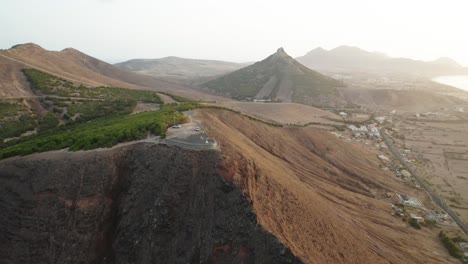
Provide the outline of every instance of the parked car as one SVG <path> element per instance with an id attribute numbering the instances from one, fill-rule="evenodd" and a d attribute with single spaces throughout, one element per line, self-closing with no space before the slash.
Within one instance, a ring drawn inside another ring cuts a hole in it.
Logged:
<path id="1" fill-rule="evenodd" d="M 176 128 L 177 129 L 182 127 L 179 125 L 173 125 L 172 128 Z"/>
<path id="2" fill-rule="evenodd" d="M 201 128 L 197 127 L 196 126 L 195 131 L 200 131 L 200 129 Z"/>

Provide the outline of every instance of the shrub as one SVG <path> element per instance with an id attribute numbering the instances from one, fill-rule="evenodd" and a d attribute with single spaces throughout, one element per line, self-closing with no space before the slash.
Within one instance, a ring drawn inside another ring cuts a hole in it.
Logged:
<path id="1" fill-rule="evenodd" d="M 421 229 L 421 227 L 417 220 L 413 218 L 411 218 L 411 220 L 410 218 L 408 222 L 413 228 L 417 229 Z"/>
<path id="2" fill-rule="evenodd" d="M 460 258 L 459 259 L 463 258 L 463 254 L 462 250 L 458 248 L 453 240 L 449 237 L 442 231 L 439 233 L 439 237 L 441 241 L 445 247 L 448 251 L 450 255 L 456 258 Z"/>

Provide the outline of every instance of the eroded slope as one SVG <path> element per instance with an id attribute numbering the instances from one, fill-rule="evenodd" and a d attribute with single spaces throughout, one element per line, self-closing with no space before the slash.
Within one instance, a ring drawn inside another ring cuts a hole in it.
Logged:
<path id="1" fill-rule="evenodd" d="M 379 192 L 390 190 L 410 191 L 406 187 L 387 176 L 379 168 L 377 159 L 365 151 L 342 141 L 324 131 L 311 128 L 278 128 L 256 123 L 245 118 L 225 111 L 204 110 L 199 113 L 209 133 L 215 137 L 220 144 L 224 159 L 223 166 L 219 169 L 228 181 L 235 182 L 252 201 L 254 210 L 261 225 L 276 236 L 306 263 L 428 263 L 453 262 L 446 254 L 434 235 L 429 232 L 412 230 L 400 219 L 392 217 L 389 204 L 374 198 Z"/>
<path id="2" fill-rule="evenodd" d="M 2 263 L 297 263 L 301 262 L 273 236 L 258 226 L 250 203 L 240 192 L 217 175 L 216 165 L 220 155 L 215 151 L 191 151 L 173 147 L 141 143 L 120 148 L 75 153 L 51 152 L 0 161 L 0 257 Z"/>

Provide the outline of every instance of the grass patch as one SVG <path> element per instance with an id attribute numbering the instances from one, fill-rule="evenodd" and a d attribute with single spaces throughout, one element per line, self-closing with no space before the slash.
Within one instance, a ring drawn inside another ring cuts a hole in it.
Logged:
<path id="1" fill-rule="evenodd" d="M 3 101 L 0 101 L 0 143 L 6 138 L 19 136 L 25 132 L 32 130 L 37 126 L 37 123 L 34 115 L 30 113 L 26 107 L 22 102 L 22 100 L 7 100 Z"/>
<path id="2" fill-rule="evenodd" d="M 37 91 L 45 95 L 53 95 L 63 97 L 74 97 L 87 98 L 112 100 L 121 99 L 139 101 L 147 103 L 163 103 L 155 91 L 137 90 L 113 87 L 96 87 L 90 88 L 82 85 L 78 86 L 66 80 L 60 78 L 40 71 L 35 69 L 22 69 L 23 72 L 31 84 L 33 90 Z"/>
<path id="3" fill-rule="evenodd" d="M 442 231 L 439 234 L 439 238 L 445 247 L 448 251 L 451 256 L 459 259 L 463 258 L 463 251 L 459 248 L 458 248 L 453 239 L 449 237 Z"/>
<path id="4" fill-rule="evenodd" d="M 158 93 L 166 95 L 170 97 L 177 102 L 182 102 L 186 103 L 195 102 L 195 100 L 190 99 L 183 97 L 171 94 L 164 92 L 158 92 Z"/>
<path id="5" fill-rule="evenodd" d="M 154 111 L 144 112 L 132 115 L 118 115 L 102 118 L 79 124 L 73 124 L 59 127 L 49 130 L 44 133 L 23 138 L 7 142 L 0 146 L 0 158 L 5 158 L 18 155 L 27 155 L 33 153 L 67 148 L 72 151 L 81 150 L 88 150 L 103 147 L 109 147 L 122 142 L 137 140 L 143 138 L 149 133 L 156 135 L 165 136 L 165 132 L 167 128 L 172 122 L 175 116 L 177 122 L 182 123 L 186 121 L 186 117 L 181 113 L 172 107 L 165 107 L 160 110 Z"/>
<path id="6" fill-rule="evenodd" d="M 416 229 L 421 229 L 421 227 L 417 220 L 412 218 L 407 222 L 411 225 L 409 226 L 411 226 Z"/>
<path id="7" fill-rule="evenodd" d="M 87 101 L 78 102 L 71 104 L 67 107 L 69 116 L 80 115 L 74 120 L 77 122 L 82 122 L 90 120 L 104 116 L 115 114 L 123 115 L 131 113 L 137 102 L 133 100 L 123 100 L 101 101 L 97 101 L 91 100 Z"/>

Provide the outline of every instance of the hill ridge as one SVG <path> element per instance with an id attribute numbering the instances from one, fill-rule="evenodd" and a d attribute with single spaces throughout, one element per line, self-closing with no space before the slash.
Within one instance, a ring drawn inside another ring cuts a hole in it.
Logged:
<path id="1" fill-rule="evenodd" d="M 229 74 L 220 77 L 214 80 L 205 83 L 202 86 L 216 93 L 227 95 L 237 99 L 246 99 L 250 98 L 267 99 L 275 101 L 294 102 L 318 106 L 344 105 L 346 102 L 339 98 L 337 88 L 344 86 L 343 83 L 308 68 L 287 54 L 283 48 L 279 48 L 276 52 L 272 54 L 263 60 Z"/>

